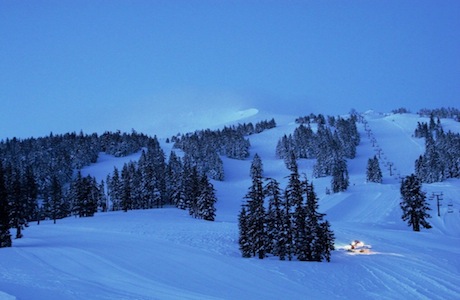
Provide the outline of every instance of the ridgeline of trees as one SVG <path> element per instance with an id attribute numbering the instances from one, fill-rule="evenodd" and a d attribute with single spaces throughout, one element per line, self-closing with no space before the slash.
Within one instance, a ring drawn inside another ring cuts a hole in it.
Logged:
<path id="1" fill-rule="evenodd" d="M 262 121 L 255 124 L 249 123 L 240 124 L 236 126 L 225 127 L 221 130 L 202 130 L 172 138 L 175 148 L 183 150 L 186 154 L 191 162 L 196 165 L 199 172 L 205 174 L 211 178 L 220 181 L 224 180 L 223 164 L 220 156 L 226 156 L 230 158 L 243 160 L 249 157 L 249 153 L 250 143 L 246 136 L 264 131 L 276 127 L 276 121 L 273 119 L 269 121 Z"/>
<path id="2" fill-rule="evenodd" d="M 460 122 L 460 110 L 456 108 L 448 107 L 449 108 L 428 109 L 422 109 L 418 111 L 419 116 L 423 117 L 427 117 L 448 118 L 453 119 L 459 122 Z"/>
<path id="3" fill-rule="evenodd" d="M 301 180 L 298 172 L 297 165 L 293 163 L 287 186 L 283 192 L 275 179 L 268 178 L 264 180 L 263 175 L 263 166 L 260 157 L 256 154 L 251 165 L 250 173 L 252 184 L 246 196 L 239 215 L 239 245 L 243 257 L 251 257 L 255 256 L 262 259 L 269 255 L 278 256 L 280 260 L 319 261 L 325 260 L 329 262 L 334 245 L 334 236 L 328 221 L 323 221 L 325 214 L 318 213 L 318 199 L 314 191 L 313 185 L 306 180 Z"/>
<path id="4" fill-rule="evenodd" d="M 322 114 L 300 117 L 295 121 L 301 124 L 295 129 L 293 134 L 283 136 L 278 142 L 276 149 L 276 153 L 279 158 L 284 159 L 287 168 L 291 170 L 293 160 L 301 158 L 312 159 L 316 159 L 313 172 L 313 177 L 319 177 L 332 176 L 331 184 L 333 193 L 347 190 L 349 183 L 347 164 L 346 159 L 353 159 L 356 155 L 356 148 L 360 141 L 360 137 L 356 127 L 357 115 L 352 115 L 349 119 L 331 117 L 325 118 Z M 317 130 L 315 133 L 311 127 L 312 122 L 317 124 Z"/>

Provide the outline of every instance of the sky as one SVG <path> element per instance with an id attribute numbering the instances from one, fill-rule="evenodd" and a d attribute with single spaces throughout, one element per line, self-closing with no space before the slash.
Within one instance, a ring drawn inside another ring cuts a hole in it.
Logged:
<path id="1" fill-rule="evenodd" d="M 255 1 L 204 1 L 140 1 L 0 0 L 0 138 L 40 136 L 82 130 L 88 133 L 119 129 L 126 131 L 133 129 L 161 135 L 162 130 L 188 129 L 187 125 L 203 126 L 229 116 L 229 112 L 254 108 L 276 112 L 281 110 L 299 115 L 311 113 L 344 114 L 355 108 L 359 111 L 371 109 L 386 112 L 402 106 L 416 112 L 419 108 L 460 107 L 460 1 L 392 1 L 355 0 L 345 1 Z"/>

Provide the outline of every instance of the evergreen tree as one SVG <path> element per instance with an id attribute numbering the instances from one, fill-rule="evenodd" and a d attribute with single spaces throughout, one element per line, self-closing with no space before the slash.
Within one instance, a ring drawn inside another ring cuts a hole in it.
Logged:
<path id="1" fill-rule="evenodd" d="M 244 258 L 248 258 L 252 256 L 252 250 L 254 246 L 253 245 L 250 237 L 248 217 L 245 205 L 243 205 L 240 212 L 238 217 L 239 233 L 239 247 Z"/>
<path id="2" fill-rule="evenodd" d="M 184 210 L 189 208 L 190 201 L 189 199 L 193 196 L 193 192 L 192 185 L 193 187 L 192 178 L 192 164 L 188 155 L 186 154 L 184 157 L 184 162 L 181 180 L 180 192 L 179 196 L 176 200 L 176 206 L 180 209 Z"/>
<path id="3" fill-rule="evenodd" d="M 293 231 L 294 229 L 292 224 L 291 213 L 291 206 L 290 199 L 285 196 L 282 199 L 282 211 L 281 215 L 282 219 L 281 221 L 282 227 L 281 231 L 279 233 L 279 250 L 278 248 L 280 260 L 286 260 L 284 259 L 292 260 L 294 251 L 293 236 Z"/>
<path id="4" fill-rule="evenodd" d="M 336 193 L 343 191 L 344 191 L 348 188 L 349 184 L 349 179 L 346 160 L 342 158 L 338 158 L 334 160 L 332 171 L 331 187 L 333 192 Z"/>
<path id="5" fill-rule="evenodd" d="M 183 166 L 180 158 L 176 155 L 174 151 L 171 151 L 169 158 L 169 161 L 167 167 L 167 193 L 169 198 L 169 202 L 177 206 L 183 201 L 183 195 L 181 187 L 183 183 L 182 180 Z"/>
<path id="6" fill-rule="evenodd" d="M 10 174 L 12 177 L 11 181 L 12 183 L 9 203 L 10 207 L 11 227 L 16 228 L 16 240 L 23 237 L 22 231 L 27 224 L 27 208 L 21 183 L 21 178 L 18 170 L 13 170 Z"/>
<path id="7" fill-rule="evenodd" d="M 7 190 L 5 184 L 3 166 L 0 159 L 0 248 L 7 247 L 11 247 L 12 245 L 11 235 L 9 230 L 11 221 L 10 220 L 10 215 L 8 199 Z"/>
<path id="8" fill-rule="evenodd" d="M 252 255 L 257 256 L 261 259 L 265 258 L 266 251 L 265 247 L 266 245 L 265 222 L 264 194 L 262 176 L 263 171 L 257 157 L 255 156 L 252 163 L 251 168 L 252 184 L 245 198 L 247 199 L 247 207 L 249 234 L 254 246 Z"/>
<path id="9" fill-rule="evenodd" d="M 265 193 L 265 197 L 268 198 L 268 208 L 266 218 L 266 226 L 267 244 L 266 246 L 267 252 L 272 254 L 279 257 L 282 247 L 283 249 L 285 241 L 282 234 L 283 226 L 283 222 L 284 218 L 282 204 L 282 193 L 278 183 L 275 179 L 269 178 L 268 182 L 264 188 Z"/>
<path id="10" fill-rule="evenodd" d="M 263 164 L 259 155 L 257 153 L 255 154 L 250 167 L 250 176 L 253 180 L 256 178 L 262 178 L 263 174 Z"/>
<path id="11" fill-rule="evenodd" d="M 292 171 L 297 170 L 297 160 L 296 155 L 294 151 L 290 151 L 292 152 L 288 153 L 287 157 L 285 160 L 285 164 L 288 170 Z"/>
<path id="12" fill-rule="evenodd" d="M 431 228 L 431 226 L 427 220 L 427 219 L 431 217 L 428 212 L 430 209 L 426 200 L 426 194 L 421 190 L 422 186 L 421 180 L 413 174 L 408 176 L 402 181 L 400 190 L 401 192 L 402 200 L 400 206 L 403 212 L 402 219 L 408 223 L 408 226 L 412 226 L 413 231 L 420 231 L 420 226 L 421 226 L 427 229 Z"/>
<path id="13" fill-rule="evenodd" d="M 375 155 L 373 158 L 368 160 L 366 174 L 367 181 L 370 182 L 381 183 L 382 181 L 382 172 L 380 168 L 378 159 Z"/>
<path id="14" fill-rule="evenodd" d="M 121 175 L 121 191 L 120 196 L 121 196 L 120 200 L 121 208 L 124 212 L 126 212 L 131 209 L 132 209 L 131 186 L 132 186 L 131 181 L 131 175 L 129 172 L 128 166 L 126 165 L 125 165 L 122 170 Z"/>
<path id="15" fill-rule="evenodd" d="M 99 193 L 98 198 L 98 202 L 97 206 L 100 207 L 102 212 L 107 212 L 108 210 L 108 199 L 105 192 L 105 186 L 106 186 L 103 180 L 102 180 L 98 188 Z"/>
<path id="16" fill-rule="evenodd" d="M 201 192 L 200 177 L 198 170 L 196 166 L 192 166 L 189 170 L 187 166 L 187 172 L 188 172 L 187 176 L 184 181 L 184 189 L 185 209 L 189 209 L 189 214 L 195 218 L 199 217 L 199 213 L 198 202 Z"/>
<path id="17" fill-rule="evenodd" d="M 305 244 L 306 249 L 305 260 L 310 261 L 321 261 L 321 257 L 324 248 L 321 242 L 320 237 L 321 233 L 320 228 L 320 224 L 324 216 L 324 214 L 318 212 L 318 199 L 316 194 L 314 190 L 313 184 L 309 184 L 305 181 L 304 185 L 306 197 L 305 215 L 306 215 L 307 242 Z"/>
<path id="18" fill-rule="evenodd" d="M 198 212 L 199 216 L 205 220 L 210 221 L 214 221 L 216 209 L 214 204 L 218 201 L 215 195 L 215 191 L 213 185 L 209 181 L 207 175 L 203 174 L 200 184 L 201 188 L 201 192 L 198 201 Z"/>
<path id="19" fill-rule="evenodd" d="M 99 197 L 100 193 L 95 179 L 89 175 L 86 177 L 82 177 L 81 173 L 82 172 L 78 171 L 77 175 L 73 182 L 71 183 L 69 193 L 69 197 L 72 204 L 72 212 L 80 217 L 89 217 L 93 216 L 97 211 L 97 205 L 99 201 Z"/>
<path id="20" fill-rule="evenodd" d="M 291 215 L 293 228 L 294 228 L 292 237 L 294 246 L 293 251 L 297 258 L 302 261 L 307 260 L 307 254 L 309 250 L 308 243 L 309 233 L 306 226 L 306 212 L 304 203 L 302 183 L 301 182 L 296 161 L 294 160 L 291 164 L 291 172 L 288 183 L 285 190 L 285 195 L 286 201 L 290 203 L 294 209 Z"/>
<path id="21" fill-rule="evenodd" d="M 28 165 L 25 169 L 25 171 L 22 177 L 22 181 L 21 185 L 23 190 L 22 193 L 23 193 L 26 206 L 26 211 L 25 213 L 27 220 L 34 220 L 37 215 L 38 207 L 37 199 L 38 197 L 38 187 L 36 183 L 35 177 L 33 173 L 32 167 Z"/>
<path id="22" fill-rule="evenodd" d="M 57 176 L 53 176 L 51 180 L 50 192 L 49 205 L 48 204 L 49 209 L 48 213 L 50 218 L 53 220 L 54 224 L 56 224 L 56 220 L 60 218 L 64 217 L 67 215 L 64 203 L 62 188 Z"/>
<path id="23" fill-rule="evenodd" d="M 321 249 L 321 255 L 320 260 L 324 259 L 328 262 L 330 262 L 331 256 L 331 251 L 335 250 L 334 244 L 334 240 L 335 240 L 334 234 L 330 227 L 330 223 L 326 220 L 320 224 L 320 233 L 318 242 L 322 246 Z"/>
<path id="24" fill-rule="evenodd" d="M 116 211 L 121 210 L 121 202 L 122 194 L 121 196 L 122 189 L 122 185 L 118 169 L 115 166 L 114 169 L 112 177 L 108 176 L 107 181 L 108 194 L 112 205 L 112 211 Z"/>

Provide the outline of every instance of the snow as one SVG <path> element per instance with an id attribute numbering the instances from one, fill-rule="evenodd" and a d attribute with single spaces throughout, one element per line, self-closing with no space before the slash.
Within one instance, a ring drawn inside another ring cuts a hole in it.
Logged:
<path id="1" fill-rule="evenodd" d="M 25 238 L 13 241 L 13 247 L 0 249 L 0 299 L 311 299 L 460 299 L 460 180 L 454 179 L 423 186 L 428 195 L 434 192 L 443 192 L 444 198 L 441 209 L 441 217 L 437 216 L 435 201 L 431 202 L 432 229 L 414 233 L 401 219 L 399 187 L 399 176 L 409 175 L 414 169 L 414 161 L 424 150 L 424 141 L 411 136 L 417 122 L 428 120 L 411 114 L 383 115 L 368 111 L 364 115 L 382 153 L 382 167 L 384 182 L 379 184 L 365 182 L 365 169 L 367 160 L 377 153 L 362 124 L 358 127 L 362 140 L 355 159 L 348 161 L 351 185 L 346 192 L 328 195 L 324 191 L 330 184 L 330 178 L 312 179 L 313 160 L 299 161 L 300 171 L 312 180 L 319 198 L 320 210 L 326 213 L 336 237 L 336 248 L 343 248 L 356 238 L 372 246 L 372 255 L 355 255 L 343 250 L 334 251 L 331 263 L 280 261 L 275 257 L 242 259 L 238 247 L 237 213 L 250 184 L 249 173 L 250 159 L 243 161 L 223 158 L 226 178 L 225 182 L 213 182 L 217 192 L 217 220 L 213 222 L 192 219 L 186 211 L 170 207 L 162 209 L 101 213 L 91 218 L 66 218 L 54 224 L 49 221 L 30 225 L 24 232 Z M 274 116 L 278 124 L 276 128 L 249 137 L 252 145 L 251 154 L 258 153 L 263 161 L 265 176 L 277 178 L 284 187 L 288 173 L 282 161 L 275 158 L 275 145 L 282 135 L 292 133 L 296 126 L 293 122 L 297 116 Z M 101 180 L 116 166 L 121 167 L 126 161 L 139 159 L 139 153 L 123 158 L 116 158 L 102 153 L 97 163 L 84 169 L 84 175 L 91 174 Z M 225 122 L 254 120 L 264 114 L 254 109 L 229 113 Z M 454 132 L 460 132 L 460 123 L 443 119 L 441 123 Z M 167 155 L 172 146 L 161 141 Z M 453 203 L 454 213 L 448 213 L 447 203 Z M 389 173 L 388 162 L 393 163 L 393 175 Z"/>

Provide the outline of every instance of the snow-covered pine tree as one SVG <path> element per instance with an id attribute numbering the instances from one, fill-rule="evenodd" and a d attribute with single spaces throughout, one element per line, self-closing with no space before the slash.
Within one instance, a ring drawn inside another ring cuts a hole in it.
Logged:
<path id="1" fill-rule="evenodd" d="M 303 261 L 307 260 L 309 249 L 309 232 L 306 226 L 306 213 L 303 195 L 303 189 L 298 170 L 297 162 L 294 159 L 291 165 L 291 171 L 285 191 L 285 198 L 292 206 L 294 210 L 291 215 L 293 231 L 293 251 L 299 260 Z"/>
<path id="2" fill-rule="evenodd" d="M 281 159 L 285 159 L 288 155 L 293 149 L 293 140 L 291 135 L 287 136 L 288 135 L 285 135 L 281 138 L 280 138 L 277 144 L 276 149 L 276 156 Z"/>
<path id="3" fill-rule="evenodd" d="M 177 201 L 176 206 L 180 209 L 181 209 L 185 210 L 189 208 L 190 202 L 190 197 L 192 197 L 192 181 L 191 183 L 192 167 L 193 169 L 191 158 L 187 153 L 185 153 L 183 163 L 183 168 L 181 181 L 180 192 L 181 197 L 177 199 Z"/>
<path id="4" fill-rule="evenodd" d="M 333 163 L 332 169 L 332 173 L 331 186 L 333 193 L 337 193 L 343 191 L 344 191 L 348 188 L 349 184 L 349 179 L 346 160 L 343 158 L 336 157 L 336 158 Z"/>
<path id="5" fill-rule="evenodd" d="M 54 224 L 56 224 L 56 220 L 63 217 L 67 215 L 64 204 L 62 189 L 61 185 L 57 177 L 53 176 L 51 180 L 49 192 L 48 214 L 51 219 L 52 219 Z"/>
<path id="6" fill-rule="evenodd" d="M 265 244 L 266 245 L 265 219 L 264 196 L 262 177 L 263 172 L 262 165 L 260 158 L 255 156 L 251 165 L 251 170 L 252 184 L 248 192 L 245 197 L 247 202 L 247 211 L 248 219 L 249 237 L 253 242 L 253 255 L 263 259 L 266 254 Z"/>
<path id="7" fill-rule="evenodd" d="M 331 228 L 330 224 L 327 220 L 319 224 L 321 225 L 320 226 L 319 235 L 318 241 L 321 246 L 321 251 L 320 260 L 324 259 L 328 262 L 330 262 L 331 258 L 331 251 L 335 250 L 334 242 L 335 238 L 334 234 Z"/>
<path id="8" fill-rule="evenodd" d="M 292 260 L 294 252 L 293 225 L 291 215 L 292 205 L 289 198 L 283 197 L 281 204 L 282 211 L 281 215 L 282 219 L 281 221 L 282 227 L 278 237 L 279 241 L 279 256 L 280 260 L 286 260 L 284 259 Z"/>
<path id="9" fill-rule="evenodd" d="M 334 158 L 338 155 L 337 150 L 338 152 L 339 146 L 338 141 L 335 141 L 332 133 L 329 128 L 327 128 L 323 125 L 319 125 L 317 133 L 317 144 L 315 157 L 317 158 L 316 162 L 313 167 L 313 176 L 317 178 L 327 176 L 332 174 L 332 169 Z"/>
<path id="10" fill-rule="evenodd" d="M 306 260 L 311 261 L 320 261 L 324 251 L 325 247 L 321 238 L 321 223 L 325 214 L 320 213 L 316 210 L 318 210 L 318 199 L 316 194 L 312 183 L 309 184 L 305 181 L 304 188 L 305 186 L 306 202 L 305 210 L 306 212 L 306 227 L 308 234 L 308 251 L 306 251 Z"/>
<path id="11" fill-rule="evenodd" d="M 118 168 L 114 167 L 113 175 L 107 177 L 107 187 L 109 199 L 110 203 L 111 201 L 112 206 L 111 210 L 116 211 L 121 210 L 121 195 L 122 187 L 119 173 Z"/>
<path id="12" fill-rule="evenodd" d="M 191 168 L 191 172 L 185 182 L 186 186 L 186 191 L 185 195 L 186 205 L 189 211 L 189 214 L 195 218 L 199 217 L 199 212 L 198 203 L 199 197 L 201 193 L 200 176 L 197 168 L 198 167 L 194 166 Z"/>
<path id="13" fill-rule="evenodd" d="M 79 170 L 75 179 L 71 182 L 69 192 L 69 197 L 72 204 L 72 213 L 81 217 L 89 217 L 93 216 L 97 211 L 97 205 L 99 201 L 99 197 L 100 193 L 95 179 L 89 175 L 83 178 Z"/>
<path id="14" fill-rule="evenodd" d="M 166 188 L 169 199 L 169 203 L 171 203 L 177 206 L 182 201 L 181 199 L 183 196 L 181 187 L 182 185 L 182 177 L 183 167 L 181 159 L 176 154 L 173 150 L 169 156 L 169 160 L 167 166 L 167 177 L 166 184 L 167 182 Z"/>
<path id="15" fill-rule="evenodd" d="M 166 162 L 165 155 L 162 149 L 156 136 L 154 138 L 149 140 L 147 152 L 148 159 L 149 159 L 152 165 L 154 178 L 154 190 L 157 191 L 158 199 L 157 203 L 157 207 L 162 207 L 168 201 L 167 197 L 166 188 L 166 171 L 167 167 Z"/>
<path id="16" fill-rule="evenodd" d="M 121 196 L 120 200 L 121 208 L 124 212 L 126 212 L 131 209 L 132 209 L 132 205 L 131 188 L 132 187 L 131 180 L 132 177 L 129 171 L 127 164 L 125 164 L 122 169 L 121 174 L 121 191 L 120 196 Z"/>
<path id="17" fill-rule="evenodd" d="M 250 167 L 250 176 L 253 181 L 256 178 L 262 178 L 263 176 L 263 164 L 261 159 L 259 155 L 257 153 L 255 154 Z"/>
<path id="18" fill-rule="evenodd" d="M 7 247 L 11 247 L 12 245 L 11 235 L 9 230 L 10 228 L 10 215 L 8 199 L 7 190 L 5 184 L 3 166 L 0 159 L 0 248 Z"/>
<path id="19" fill-rule="evenodd" d="M 213 185 L 209 181 L 208 177 L 203 173 L 200 183 L 200 187 L 201 192 L 198 199 L 198 216 L 203 219 L 209 221 L 215 221 L 216 211 L 215 204 L 217 201 Z"/>
<path id="20" fill-rule="evenodd" d="M 402 201 L 400 202 L 400 206 L 403 212 L 402 219 L 408 223 L 408 226 L 412 226 L 413 231 L 420 231 L 420 226 L 421 226 L 427 229 L 431 228 L 431 226 L 427 220 L 427 219 L 431 217 L 428 212 L 430 209 L 428 204 L 426 201 L 426 194 L 422 190 L 422 184 L 420 179 L 413 174 L 411 174 L 402 181 L 400 190 L 402 198 Z"/>
<path id="21" fill-rule="evenodd" d="M 27 224 L 27 208 L 25 199 L 22 190 L 20 173 L 18 169 L 12 170 L 11 168 L 11 173 L 9 174 L 11 177 L 10 181 L 12 183 L 9 195 L 10 197 L 9 201 L 10 211 L 10 215 L 11 227 L 16 229 L 16 234 L 15 238 L 18 239 L 23 237 L 22 231 Z"/>
<path id="22" fill-rule="evenodd" d="M 254 246 L 250 237 L 249 232 L 249 222 L 246 207 L 245 205 L 242 205 L 242 207 L 238 217 L 239 237 L 239 248 L 242 254 L 242 257 L 247 258 L 251 257 L 252 255 Z"/>
<path id="23" fill-rule="evenodd" d="M 291 152 L 287 154 L 287 156 L 284 160 L 286 166 L 289 171 L 294 172 L 297 168 L 297 158 L 295 152 L 296 151 L 291 151 Z"/>
<path id="24" fill-rule="evenodd" d="M 280 256 L 281 250 L 284 246 L 285 240 L 283 234 L 282 235 L 284 216 L 284 212 L 282 206 L 282 192 L 277 181 L 273 178 L 269 178 L 267 183 L 264 188 L 265 196 L 268 200 L 268 208 L 266 218 L 267 252 L 272 254 L 276 256 Z"/>
<path id="25" fill-rule="evenodd" d="M 98 188 L 99 194 L 98 198 L 98 202 L 97 206 L 100 207 L 101 211 L 103 212 L 107 212 L 109 204 L 108 203 L 108 199 L 105 190 L 106 185 L 104 181 L 102 180 L 99 185 Z"/>
<path id="26" fill-rule="evenodd" d="M 440 182 L 445 179 L 444 172 L 444 161 L 441 160 L 435 141 L 432 135 L 429 135 L 426 139 L 426 150 L 424 156 L 424 161 L 425 165 L 428 169 L 428 171 L 425 178 L 422 179 L 422 181 L 427 183 Z"/>
<path id="27" fill-rule="evenodd" d="M 138 169 L 140 186 L 139 187 L 139 197 L 143 200 L 139 201 L 142 203 L 141 208 L 153 208 L 155 201 L 155 185 L 156 181 L 155 179 L 154 168 L 151 159 L 148 158 L 146 152 L 142 150 L 141 156 L 138 163 Z"/>
<path id="28" fill-rule="evenodd" d="M 38 188 L 32 168 L 30 165 L 26 165 L 21 181 L 22 191 L 24 195 L 24 199 L 26 203 L 26 212 L 27 220 L 35 220 L 37 215 L 38 207 L 37 197 L 38 199 Z"/>
<path id="29" fill-rule="evenodd" d="M 367 167 L 366 172 L 366 178 L 368 182 L 382 183 L 382 173 L 377 156 L 373 156 L 375 157 L 368 159 Z"/>

